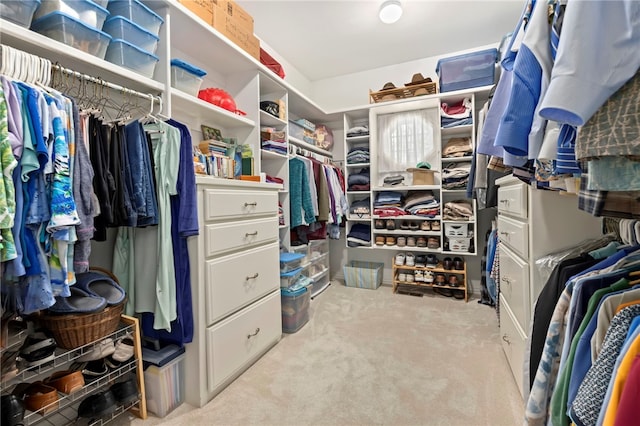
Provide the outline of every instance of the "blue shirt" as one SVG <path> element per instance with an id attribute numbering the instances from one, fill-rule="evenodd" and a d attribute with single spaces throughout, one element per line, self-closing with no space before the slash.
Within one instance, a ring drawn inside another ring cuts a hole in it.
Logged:
<path id="1" fill-rule="evenodd" d="M 572 0 L 567 5 L 555 63 L 552 72 L 550 84 L 541 106 L 540 115 L 546 119 L 581 127 L 604 103 L 613 94 L 636 73 L 640 66 L 640 3 L 636 0 L 604 1 L 586 1 Z"/>

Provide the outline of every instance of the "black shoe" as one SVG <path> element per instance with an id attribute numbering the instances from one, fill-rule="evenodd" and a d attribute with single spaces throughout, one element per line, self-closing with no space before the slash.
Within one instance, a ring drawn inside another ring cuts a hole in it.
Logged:
<path id="1" fill-rule="evenodd" d="M 450 257 L 446 257 L 443 261 L 443 268 L 446 270 L 451 270 L 453 266 L 453 261 Z"/>
<path id="2" fill-rule="evenodd" d="M 115 398 L 110 389 L 106 391 L 91 395 L 83 400 L 78 407 L 78 417 L 93 419 L 102 417 L 114 413 L 117 407 Z"/>
<path id="3" fill-rule="evenodd" d="M 126 404 L 135 401 L 138 397 L 138 389 L 136 381 L 134 377 L 130 377 L 130 378 L 122 382 L 116 383 L 111 386 L 110 389 L 114 396 L 117 402 L 121 404 Z"/>
<path id="4" fill-rule="evenodd" d="M 453 260 L 453 265 L 455 270 L 464 270 L 464 263 L 463 259 L 459 257 L 455 257 Z"/>
<path id="5" fill-rule="evenodd" d="M 101 359 L 93 361 L 87 362 L 85 366 L 82 369 L 82 374 L 86 382 L 90 382 L 95 380 L 109 373 L 109 370 L 105 364 L 104 359 Z"/>
<path id="6" fill-rule="evenodd" d="M 21 347 L 19 353 L 21 359 L 27 368 L 38 366 L 47 363 L 55 358 L 56 341 L 53 338 L 49 337 L 43 332 L 38 332 L 28 336 Z"/>
<path id="7" fill-rule="evenodd" d="M 16 426 L 22 424 L 24 418 L 25 410 L 21 400 L 16 395 L 11 394 L 2 396 L 0 400 L 1 412 L 1 424 L 4 426 Z"/>

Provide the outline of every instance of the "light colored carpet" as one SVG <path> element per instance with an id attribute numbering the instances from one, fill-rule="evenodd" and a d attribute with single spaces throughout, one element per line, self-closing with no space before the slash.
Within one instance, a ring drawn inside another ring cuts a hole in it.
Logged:
<path id="1" fill-rule="evenodd" d="M 311 303 L 311 320 L 295 334 L 287 335 L 261 359 L 203 408 L 199 409 L 184 404 L 162 420 L 151 416 L 147 421 L 119 419 L 118 424 L 171 425 L 444 425 L 450 426 L 491 425 L 517 425 L 522 423 L 523 404 L 501 348 L 495 310 L 472 299 L 467 304 L 462 300 L 430 295 L 420 297 L 393 294 L 388 286 L 373 290 L 348 288 L 336 281 Z"/>

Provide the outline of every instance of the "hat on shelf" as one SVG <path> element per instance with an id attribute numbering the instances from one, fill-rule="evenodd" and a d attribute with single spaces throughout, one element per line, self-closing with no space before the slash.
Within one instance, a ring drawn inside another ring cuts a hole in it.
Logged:
<path id="1" fill-rule="evenodd" d="M 407 86 L 415 85 L 432 82 L 432 80 L 429 76 L 425 78 L 421 73 L 417 73 L 412 76 L 412 78 L 411 82 L 404 84 Z"/>
<path id="2" fill-rule="evenodd" d="M 386 82 L 381 90 L 387 90 L 394 89 L 397 87 L 391 82 Z"/>
<path id="3" fill-rule="evenodd" d="M 415 168 L 409 168 L 406 170 L 411 172 L 414 171 L 420 171 L 429 170 L 431 169 L 431 165 L 428 162 L 424 161 L 418 163 Z"/>
<path id="4" fill-rule="evenodd" d="M 382 96 L 381 100 L 384 101 L 394 100 L 399 99 L 397 95 L 393 93 L 390 93 L 383 96 Z M 396 86 L 391 82 L 387 82 L 380 91 L 382 91 L 396 89 Z"/>

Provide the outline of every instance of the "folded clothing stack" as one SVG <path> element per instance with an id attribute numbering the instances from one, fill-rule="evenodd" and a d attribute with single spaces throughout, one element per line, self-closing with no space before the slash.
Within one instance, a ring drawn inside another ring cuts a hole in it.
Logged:
<path id="1" fill-rule="evenodd" d="M 346 136 L 349 137 L 353 137 L 369 135 L 369 130 L 367 125 L 358 125 L 360 126 L 355 126 L 348 129 L 347 132 Z"/>
<path id="2" fill-rule="evenodd" d="M 442 174 L 442 185 L 443 189 L 451 190 L 454 189 L 463 189 L 467 187 L 469 180 L 469 176 L 471 168 L 471 162 L 464 162 L 462 163 L 453 163 L 448 167 L 443 169 Z"/>
<path id="3" fill-rule="evenodd" d="M 473 208 L 471 202 L 467 200 L 456 200 L 444 204 L 443 215 L 443 220 L 465 221 L 473 220 Z"/>
<path id="4" fill-rule="evenodd" d="M 353 164 L 370 163 L 370 153 L 368 147 L 353 147 L 348 153 L 346 157 L 347 164 Z"/>
<path id="5" fill-rule="evenodd" d="M 355 223 L 351 228 L 347 236 L 347 243 L 349 247 L 367 246 L 371 246 L 371 230 L 370 226 L 359 223 Z"/>
<path id="6" fill-rule="evenodd" d="M 371 218 L 370 199 L 368 196 L 367 198 L 360 200 L 355 201 L 351 203 L 349 210 L 349 214 L 361 218 Z"/>
<path id="7" fill-rule="evenodd" d="M 370 190 L 370 168 L 362 168 L 359 172 L 354 174 L 350 174 L 347 181 L 349 191 L 366 191 Z"/>

